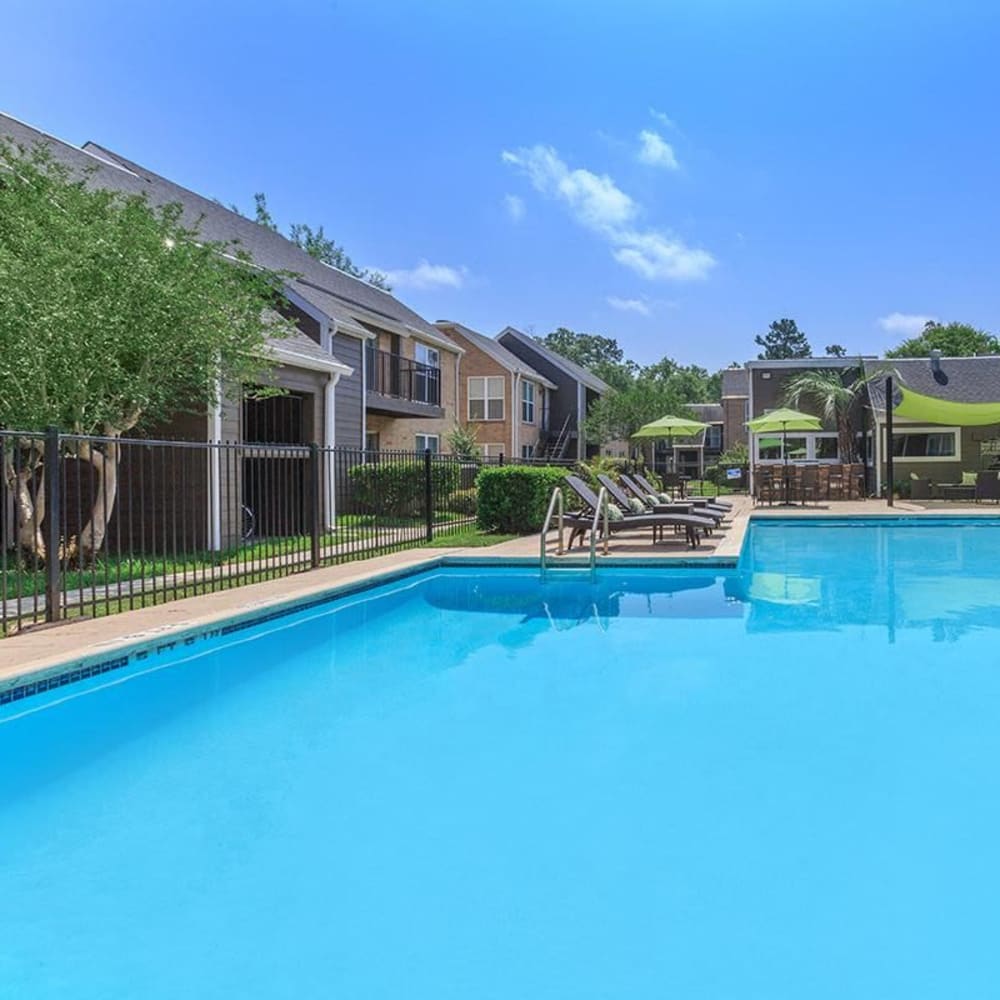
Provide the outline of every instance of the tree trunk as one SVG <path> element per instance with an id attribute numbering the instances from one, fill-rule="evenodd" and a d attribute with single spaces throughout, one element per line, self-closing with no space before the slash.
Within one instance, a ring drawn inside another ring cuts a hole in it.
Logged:
<path id="1" fill-rule="evenodd" d="M 4 457 L 4 475 L 13 496 L 15 516 L 15 536 L 17 548 L 35 560 L 44 561 L 46 554 L 42 524 L 45 514 L 45 500 L 44 479 L 35 487 L 35 474 L 44 461 L 44 442 L 30 442 L 26 449 L 26 456 L 22 464 L 17 465 L 5 450 Z"/>
<path id="2" fill-rule="evenodd" d="M 845 412 L 840 412 L 837 419 L 838 427 L 839 450 L 842 464 L 854 464 L 859 459 L 855 440 L 849 419 L 849 415 Z"/>
<path id="3" fill-rule="evenodd" d="M 88 521 L 67 548 L 71 557 L 76 557 L 81 565 L 93 562 L 104 543 L 108 526 L 116 504 L 118 485 L 118 468 L 120 448 L 117 442 L 105 444 L 103 452 L 88 442 L 81 442 L 78 447 L 77 455 L 80 460 L 90 463 L 95 470 L 96 480 L 96 492 Z"/>

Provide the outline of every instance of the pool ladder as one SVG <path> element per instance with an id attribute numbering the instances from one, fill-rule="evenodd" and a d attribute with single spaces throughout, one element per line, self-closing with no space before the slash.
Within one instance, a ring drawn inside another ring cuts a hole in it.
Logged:
<path id="1" fill-rule="evenodd" d="M 540 536 L 540 563 L 541 575 L 543 580 L 549 567 L 547 549 L 547 537 L 552 525 L 553 516 L 557 517 L 558 540 L 556 554 L 561 557 L 566 550 L 564 543 L 564 499 L 561 487 L 555 487 L 552 493 Z M 607 490 L 603 485 L 598 495 L 598 500 L 591 524 L 588 568 L 592 576 L 596 571 L 597 545 L 598 530 L 603 514 L 603 532 L 602 555 L 608 555 L 608 506 L 609 502 Z M 576 568 L 576 564 L 566 564 L 566 568 Z"/>

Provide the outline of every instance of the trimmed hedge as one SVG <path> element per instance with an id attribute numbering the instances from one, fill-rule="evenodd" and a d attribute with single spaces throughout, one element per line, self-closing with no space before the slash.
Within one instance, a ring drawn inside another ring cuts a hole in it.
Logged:
<path id="1" fill-rule="evenodd" d="M 476 485 L 478 493 L 477 525 L 481 530 L 508 533 L 527 534 L 541 530 L 553 489 L 563 483 L 567 470 L 556 467 L 511 465 L 496 467 L 483 467 L 477 476 Z"/>
<path id="2" fill-rule="evenodd" d="M 425 470 L 423 459 L 415 461 L 390 460 L 363 464 L 352 467 L 348 472 L 352 485 L 352 495 L 356 508 L 355 512 L 400 517 L 425 515 Z M 442 509 L 460 484 L 460 468 L 454 462 L 431 462 L 432 503 Z"/>

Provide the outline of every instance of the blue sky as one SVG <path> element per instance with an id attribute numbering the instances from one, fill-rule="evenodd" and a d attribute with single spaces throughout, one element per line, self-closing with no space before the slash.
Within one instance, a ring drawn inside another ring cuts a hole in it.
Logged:
<path id="1" fill-rule="evenodd" d="M 666 355 L 712 368 L 756 356 L 753 337 L 779 316 L 795 317 L 819 354 L 832 341 L 868 354 L 890 347 L 928 317 L 963 320 L 997 330 L 1000 148 L 999 5 L 982 2 L 794 2 L 578 3 L 355 2 L 96 4 L 7 0 L 0 108 L 72 142 L 94 139 L 204 194 L 251 208 L 254 191 L 265 191 L 278 221 L 322 223 L 359 263 L 392 271 L 397 294 L 429 319 L 450 318 L 492 334 L 508 323 L 542 334 L 559 325 L 616 336 L 631 357 L 646 363 Z"/>

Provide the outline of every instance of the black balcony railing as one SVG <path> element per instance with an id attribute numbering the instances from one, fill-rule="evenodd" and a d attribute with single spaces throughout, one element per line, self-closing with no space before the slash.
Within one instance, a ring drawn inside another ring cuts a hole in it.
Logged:
<path id="1" fill-rule="evenodd" d="M 369 347 L 366 351 L 366 374 L 368 391 L 395 398 L 439 406 L 441 398 L 441 369 L 394 354 Z"/>

